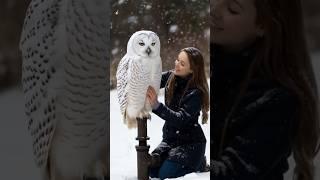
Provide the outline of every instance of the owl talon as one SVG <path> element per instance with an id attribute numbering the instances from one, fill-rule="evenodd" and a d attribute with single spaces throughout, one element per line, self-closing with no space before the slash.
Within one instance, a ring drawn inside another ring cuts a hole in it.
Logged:
<path id="1" fill-rule="evenodd" d="M 142 118 L 148 119 L 151 120 L 151 116 L 150 113 L 146 112 L 143 112 L 142 114 Z"/>

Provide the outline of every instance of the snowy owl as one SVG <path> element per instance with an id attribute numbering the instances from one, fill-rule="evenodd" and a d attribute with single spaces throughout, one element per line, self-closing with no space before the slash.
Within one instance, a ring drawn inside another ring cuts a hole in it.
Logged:
<path id="1" fill-rule="evenodd" d="M 25 109 L 27 120 L 27 127 L 31 135 L 35 162 L 41 171 L 43 180 L 79 180 L 93 177 L 98 178 L 109 177 L 108 157 L 109 141 L 107 134 L 109 126 L 107 122 L 109 110 L 108 104 L 109 98 L 107 93 L 108 85 L 108 65 L 107 61 L 109 33 L 107 29 L 109 20 L 108 10 L 110 6 L 109 1 L 101 0 L 32 0 L 27 10 L 20 42 L 20 48 L 23 60 L 22 65 L 22 82 L 25 99 Z"/>
<path id="2" fill-rule="evenodd" d="M 151 105 L 150 104 L 146 97 L 148 86 L 152 86 L 156 91 L 158 93 L 160 86 L 162 67 L 160 52 L 160 41 L 158 36 L 153 31 L 137 31 L 130 38 L 127 45 L 127 53 L 121 60 L 118 66 L 117 73 L 116 72 L 118 98 L 120 106 L 121 112 L 123 115 L 124 122 L 127 124 L 128 128 L 136 127 L 136 118 L 138 117 L 142 118 L 145 117 L 150 118 Z"/>

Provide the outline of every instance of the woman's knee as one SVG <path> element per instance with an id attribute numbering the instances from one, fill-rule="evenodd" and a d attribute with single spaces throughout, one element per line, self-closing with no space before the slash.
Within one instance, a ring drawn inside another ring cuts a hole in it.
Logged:
<path id="1" fill-rule="evenodd" d="M 149 168 L 149 176 L 152 178 L 158 178 L 159 170 L 159 168 Z"/>
<path id="2" fill-rule="evenodd" d="M 183 167 L 184 166 L 180 164 L 172 161 L 166 160 L 163 164 L 159 170 L 159 174 L 158 174 L 160 179 L 162 180 L 166 178 L 174 178 L 182 176 L 188 173 L 189 173 L 189 171 L 188 169 Z"/>

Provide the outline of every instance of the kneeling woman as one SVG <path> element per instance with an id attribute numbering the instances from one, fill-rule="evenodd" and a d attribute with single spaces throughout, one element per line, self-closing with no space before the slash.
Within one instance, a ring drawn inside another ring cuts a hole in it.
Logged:
<path id="1" fill-rule="evenodd" d="M 150 86 L 147 92 L 147 96 L 153 109 L 153 112 L 165 121 L 163 128 L 163 140 L 159 145 L 152 153 L 153 158 L 158 159 L 160 163 L 150 169 L 150 176 L 162 179 L 179 177 L 192 172 L 201 171 L 205 168 L 206 162 L 204 155 L 205 154 L 206 140 L 202 129 L 198 121 L 201 110 L 202 112 L 202 123 L 206 123 L 208 118 L 209 102 L 209 94 L 208 86 L 204 69 L 204 61 L 201 53 L 197 48 L 189 47 L 181 50 L 175 62 L 175 70 L 162 73 L 161 88 L 165 88 L 165 104 L 159 103 L 157 99 L 157 95 L 154 89 Z"/>

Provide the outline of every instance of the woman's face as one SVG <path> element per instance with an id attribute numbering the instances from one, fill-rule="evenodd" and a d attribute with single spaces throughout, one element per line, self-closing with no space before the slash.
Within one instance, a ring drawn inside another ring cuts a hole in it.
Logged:
<path id="1" fill-rule="evenodd" d="M 174 74 L 181 77 L 185 77 L 190 74 L 192 73 L 188 56 L 186 52 L 183 51 L 179 53 L 177 59 L 175 61 L 175 65 Z"/>
<path id="2" fill-rule="evenodd" d="M 213 0 L 212 22 L 211 23 L 213 31 L 212 42 L 220 45 L 227 50 L 233 51 L 237 51 L 242 49 L 254 42 L 257 36 L 263 36 L 263 31 L 256 23 L 256 10 L 254 0 Z"/>

